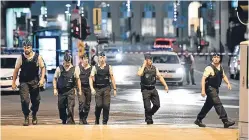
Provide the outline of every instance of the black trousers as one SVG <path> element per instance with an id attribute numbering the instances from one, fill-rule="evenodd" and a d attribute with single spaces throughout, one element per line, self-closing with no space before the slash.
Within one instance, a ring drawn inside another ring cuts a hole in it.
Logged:
<path id="1" fill-rule="evenodd" d="M 228 117 L 227 119 L 227 114 L 222 104 L 218 94 L 219 94 L 219 90 L 215 88 L 209 86 L 206 91 L 206 93 L 207 97 L 203 107 L 202 108 L 200 112 L 197 117 L 197 119 L 202 120 L 211 109 L 214 106 L 215 109 L 217 114 L 218 114 L 220 119 L 222 119 L 222 121 L 227 121 Z"/>
<path id="2" fill-rule="evenodd" d="M 151 90 L 146 89 L 142 89 L 142 93 L 144 106 L 145 112 L 145 120 L 146 122 L 150 120 L 152 120 L 152 115 L 154 115 L 160 107 L 160 101 L 158 93 L 156 89 L 155 88 Z M 151 107 L 151 101 L 153 105 L 152 109 Z"/>
<path id="3" fill-rule="evenodd" d="M 60 119 L 63 121 L 67 121 L 68 124 L 73 124 L 75 123 L 74 119 L 74 115 L 75 99 L 75 89 L 73 88 L 74 89 L 66 90 L 58 90 L 59 94 L 58 92 L 58 106 Z"/>
<path id="4" fill-rule="evenodd" d="M 78 96 L 79 106 L 79 115 L 80 119 L 85 120 L 87 119 L 89 113 L 91 100 L 91 95 L 92 97 L 90 87 L 82 87 L 82 95 L 80 95 Z"/>
<path id="5" fill-rule="evenodd" d="M 185 66 L 186 77 L 187 83 L 190 83 L 189 77 L 189 73 L 191 77 L 191 81 L 193 85 L 195 83 L 194 74 L 194 69 L 190 69 L 192 68 L 189 66 Z"/>
<path id="6" fill-rule="evenodd" d="M 101 88 L 95 87 L 96 92 L 95 99 L 96 104 L 95 109 L 95 115 L 96 119 L 99 119 L 100 117 L 100 115 L 103 108 L 103 123 L 107 123 L 109 119 L 110 104 L 111 98 L 110 92 L 111 90 L 110 86 L 108 86 L 106 87 Z"/>
<path id="7" fill-rule="evenodd" d="M 22 111 L 25 116 L 28 116 L 30 112 L 29 105 L 31 99 L 32 107 L 31 105 L 32 115 L 36 115 L 39 109 L 40 101 L 41 98 L 39 92 L 39 87 L 38 85 L 39 81 L 37 80 L 33 80 L 29 82 L 20 82 L 20 91 L 19 89 L 21 101 Z"/>

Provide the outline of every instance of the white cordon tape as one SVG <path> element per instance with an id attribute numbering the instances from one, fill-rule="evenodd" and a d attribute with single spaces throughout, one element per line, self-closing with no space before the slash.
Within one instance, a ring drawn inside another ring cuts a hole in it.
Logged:
<path id="1" fill-rule="evenodd" d="M 156 50 L 153 50 L 149 51 L 124 51 L 123 54 L 143 54 L 153 52 L 168 52 L 170 51 Z M 1 52 L 4 51 L 2 52 L 7 51 L 23 51 L 23 48 L 11 48 L 1 47 Z M 206 53 L 189 53 L 191 52 L 187 53 L 190 55 L 199 56 L 209 56 L 214 54 L 214 52 Z M 34 51 L 41 50 L 52 51 L 63 52 L 66 50 L 57 50 L 47 49 L 43 49 L 33 48 Z M 220 55 L 236 56 L 238 54 L 228 53 L 216 53 Z M 176 53 L 179 55 L 185 55 L 185 53 Z M 70 49 L 69 52 L 71 52 Z"/>

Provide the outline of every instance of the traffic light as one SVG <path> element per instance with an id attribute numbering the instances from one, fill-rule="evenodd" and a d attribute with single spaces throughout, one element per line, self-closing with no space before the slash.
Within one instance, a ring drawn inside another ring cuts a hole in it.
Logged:
<path id="1" fill-rule="evenodd" d="M 70 31 L 71 36 L 75 37 L 76 38 L 80 38 L 80 25 L 78 23 L 77 19 L 73 20 L 71 22 L 71 33 Z"/>
<path id="2" fill-rule="evenodd" d="M 85 17 L 81 17 L 81 39 L 84 40 L 88 37 L 86 36 L 88 36 L 92 33 L 90 33 L 90 28 L 91 27 L 87 26 L 87 22 Z"/>
<path id="3" fill-rule="evenodd" d="M 237 10 L 237 17 L 240 22 L 245 25 L 249 24 L 248 23 L 248 1 L 238 1 L 238 6 L 236 10 Z"/>

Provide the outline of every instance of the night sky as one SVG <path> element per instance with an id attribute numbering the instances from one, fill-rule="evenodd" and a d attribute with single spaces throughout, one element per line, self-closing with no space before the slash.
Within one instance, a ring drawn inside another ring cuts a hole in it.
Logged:
<path id="1" fill-rule="evenodd" d="M 67 4 L 71 4 L 72 6 L 72 1 L 46 1 L 47 11 L 48 9 L 48 15 L 50 15 L 54 16 L 60 14 L 64 14 L 66 9 L 67 9 L 65 5 Z M 41 1 L 36 1 L 33 5 L 32 3 L 31 10 L 32 15 L 39 15 L 41 14 L 41 10 L 40 9 L 43 4 L 43 2 Z"/>

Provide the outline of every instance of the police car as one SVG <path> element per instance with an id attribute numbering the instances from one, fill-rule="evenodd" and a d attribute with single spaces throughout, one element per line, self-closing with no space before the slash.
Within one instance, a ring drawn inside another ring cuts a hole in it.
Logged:
<path id="1" fill-rule="evenodd" d="M 179 85 L 180 86 L 184 85 L 183 84 L 184 77 L 185 73 L 184 66 L 183 66 L 181 61 L 177 54 L 178 53 L 173 52 L 163 51 L 158 51 L 156 52 L 152 52 L 150 53 L 152 57 L 153 65 L 159 69 L 159 71 L 166 81 L 168 83 L 175 83 Z"/>
<path id="2" fill-rule="evenodd" d="M 115 47 L 105 47 L 104 50 L 104 52 L 106 56 L 108 62 L 113 62 L 122 63 L 123 58 L 121 50 Z"/>
<path id="3" fill-rule="evenodd" d="M 0 83 L 1 91 L 13 91 L 12 86 L 13 74 L 15 67 L 16 60 L 20 57 L 20 53 L 19 55 L 13 54 L 2 54 L 0 55 L 1 61 L 1 68 Z M 47 86 L 47 74 L 48 76 L 47 69 L 45 75 L 45 79 L 44 86 L 40 88 L 42 89 L 40 90 L 45 90 Z M 19 87 L 19 77 L 18 75 L 16 82 L 17 87 Z M 19 88 L 18 88 L 14 91 L 19 91 Z"/>

